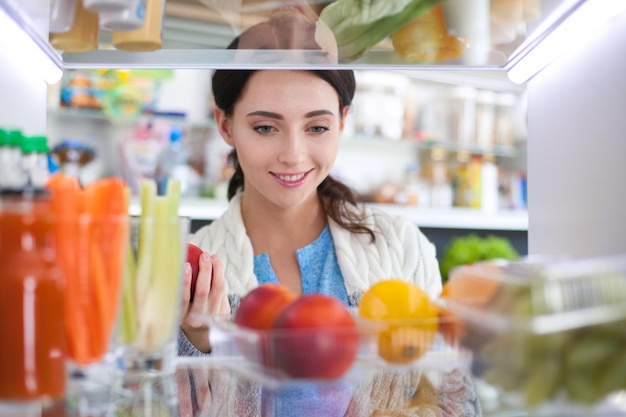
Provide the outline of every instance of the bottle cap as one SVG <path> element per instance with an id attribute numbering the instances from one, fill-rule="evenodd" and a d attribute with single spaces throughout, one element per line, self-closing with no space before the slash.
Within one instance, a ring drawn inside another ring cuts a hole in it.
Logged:
<path id="1" fill-rule="evenodd" d="M 181 127 L 173 124 L 170 130 L 170 141 L 171 143 L 178 142 L 182 142 L 183 132 Z"/>
<path id="2" fill-rule="evenodd" d="M 22 153 L 47 153 L 48 151 L 47 140 L 46 136 L 37 135 L 39 136 L 35 136 L 23 137 L 21 143 Z"/>
<path id="3" fill-rule="evenodd" d="M 7 130 L 5 131 L 7 136 L 7 145 L 15 147 L 21 147 L 22 137 L 23 137 L 21 131 L 16 129 L 12 129 L 14 130 Z"/>

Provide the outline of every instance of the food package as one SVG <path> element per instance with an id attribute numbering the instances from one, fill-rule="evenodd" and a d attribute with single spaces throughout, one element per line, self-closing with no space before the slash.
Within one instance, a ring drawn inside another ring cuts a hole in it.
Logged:
<path id="1" fill-rule="evenodd" d="M 533 415 L 576 415 L 593 416 L 620 408 L 615 394 L 626 389 L 626 352 L 623 347 L 626 342 L 626 255 L 596 258 L 580 259 L 548 257 L 532 258 L 506 263 L 480 263 L 462 266 L 453 270 L 442 294 L 442 301 L 453 315 L 459 319 L 461 345 L 473 351 L 472 373 L 479 379 L 500 391 L 502 403 L 533 410 Z"/>

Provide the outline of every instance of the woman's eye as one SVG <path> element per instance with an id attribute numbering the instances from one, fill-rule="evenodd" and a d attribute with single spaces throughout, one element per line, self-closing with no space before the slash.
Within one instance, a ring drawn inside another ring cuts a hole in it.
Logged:
<path id="1" fill-rule="evenodd" d="M 310 129 L 313 133 L 323 133 L 331 129 L 328 128 L 323 126 L 315 126 Z"/>
<path id="2" fill-rule="evenodd" d="M 267 125 L 263 126 L 258 126 L 254 128 L 255 131 L 262 134 L 267 134 L 272 132 L 274 127 Z"/>

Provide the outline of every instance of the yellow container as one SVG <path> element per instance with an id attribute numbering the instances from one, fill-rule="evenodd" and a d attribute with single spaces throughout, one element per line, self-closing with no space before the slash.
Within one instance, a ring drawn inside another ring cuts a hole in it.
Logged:
<path id="1" fill-rule="evenodd" d="M 113 45 L 117 49 L 133 52 L 152 51 L 162 48 L 162 28 L 164 8 L 164 0 L 148 0 L 143 25 L 139 29 L 131 31 L 113 31 L 112 38 Z"/>
<path id="2" fill-rule="evenodd" d="M 98 49 L 99 23 L 99 19 L 97 13 L 84 8 L 82 0 L 77 2 L 77 4 L 72 26 L 69 31 L 62 33 L 52 33 L 49 39 L 51 46 L 56 49 L 67 52 L 88 52 Z"/>

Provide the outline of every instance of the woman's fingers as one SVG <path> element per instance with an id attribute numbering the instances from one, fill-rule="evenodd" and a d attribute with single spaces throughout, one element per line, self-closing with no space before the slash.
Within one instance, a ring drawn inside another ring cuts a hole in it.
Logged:
<path id="1" fill-rule="evenodd" d="M 207 353 L 211 350 L 208 334 L 208 322 L 207 315 L 230 314 L 230 308 L 226 290 L 223 263 L 215 256 L 204 251 L 199 260 L 199 271 L 195 286 L 194 297 L 192 301 L 189 300 L 191 281 L 190 273 L 185 270 L 185 275 L 183 299 L 183 316 L 181 322 L 181 327 L 187 338 L 198 350 Z"/>
<path id="2" fill-rule="evenodd" d="M 185 318 L 190 302 L 191 285 L 192 277 L 191 266 L 189 262 L 186 262 L 184 268 L 182 296 L 182 305 L 181 310 L 183 313 L 181 316 L 181 322 Z"/>
<path id="3" fill-rule="evenodd" d="M 182 417 L 192 417 L 194 414 L 194 410 L 192 396 L 189 370 L 185 367 L 176 369 L 175 373 L 176 377 L 178 394 L 178 401 L 179 415 Z"/>
<path id="4" fill-rule="evenodd" d="M 216 255 L 212 255 L 212 263 L 213 271 L 211 285 L 211 290 L 209 296 L 209 310 L 210 314 L 218 314 L 218 315 L 230 313 L 230 308 L 227 297 L 224 273 L 224 268 L 222 263 Z"/>
<path id="5" fill-rule="evenodd" d="M 208 302 L 212 284 L 211 284 L 213 277 L 213 260 L 211 255 L 207 252 L 203 252 L 199 259 L 199 271 L 195 286 L 194 299 L 191 306 L 191 310 L 195 313 L 208 313 Z"/>

